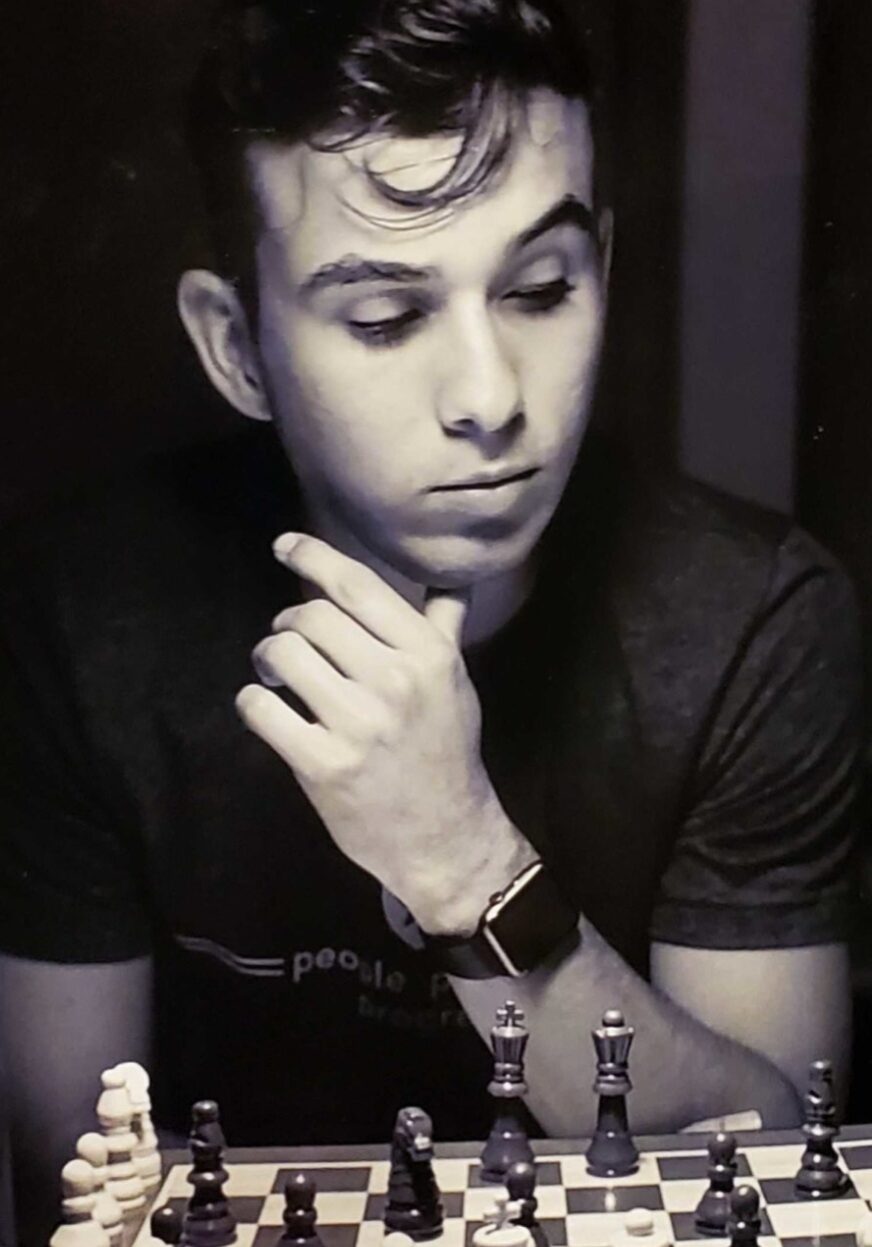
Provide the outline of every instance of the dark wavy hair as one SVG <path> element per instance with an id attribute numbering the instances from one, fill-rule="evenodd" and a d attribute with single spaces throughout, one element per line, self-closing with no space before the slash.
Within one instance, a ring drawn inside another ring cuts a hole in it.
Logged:
<path id="1" fill-rule="evenodd" d="M 340 150 L 373 133 L 412 137 L 444 133 L 460 134 L 462 140 L 453 166 L 424 191 L 402 191 L 368 173 L 386 199 L 424 212 L 442 208 L 479 190 L 506 159 L 519 103 L 528 91 L 541 86 L 592 103 L 589 60 L 578 22 L 572 20 L 560 0 L 224 0 L 189 97 L 188 140 L 200 176 L 219 269 L 244 283 L 252 265 L 256 211 L 244 171 L 244 148 L 254 139 L 307 143 L 320 150 Z"/>

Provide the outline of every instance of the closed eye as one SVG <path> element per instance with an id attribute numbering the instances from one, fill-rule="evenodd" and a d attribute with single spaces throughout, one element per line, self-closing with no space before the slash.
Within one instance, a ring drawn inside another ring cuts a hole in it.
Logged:
<path id="1" fill-rule="evenodd" d="M 374 319 L 350 319 L 346 322 L 348 327 L 355 336 L 367 344 L 377 346 L 389 346 L 398 344 L 407 337 L 418 322 L 423 319 L 424 314 L 420 309 L 411 308 L 393 317 Z"/>
<path id="2" fill-rule="evenodd" d="M 563 304 L 576 287 L 564 278 L 557 280 L 521 288 L 511 291 L 504 297 L 520 305 L 520 309 L 527 314 L 536 314 L 548 312 Z"/>

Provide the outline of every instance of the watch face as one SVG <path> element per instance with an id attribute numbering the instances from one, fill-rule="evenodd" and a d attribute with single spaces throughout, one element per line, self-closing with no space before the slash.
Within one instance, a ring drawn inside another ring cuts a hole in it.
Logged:
<path id="1" fill-rule="evenodd" d="M 577 916 L 544 873 L 540 872 L 491 916 L 486 924 L 485 935 L 511 974 L 519 974 L 533 968 L 548 956 L 576 924 Z"/>

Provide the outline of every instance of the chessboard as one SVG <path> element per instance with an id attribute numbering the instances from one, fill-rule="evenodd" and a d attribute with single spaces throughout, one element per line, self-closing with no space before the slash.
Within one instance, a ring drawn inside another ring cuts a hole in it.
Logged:
<path id="1" fill-rule="evenodd" d="M 605 1180 L 588 1174 L 581 1142 L 536 1142 L 538 1217 L 552 1247 L 609 1247 L 630 1208 L 651 1209 L 657 1228 L 666 1231 L 674 1244 L 705 1240 L 694 1229 L 693 1211 L 706 1188 L 707 1153 L 705 1136 L 679 1135 L 638 1141 L 641 1151 L 639 1170 L 630 1176 Z M 274 1247 L 283 1232 L 284 1182 L 291 1174 L 302 1171 L 315 1179 L 318 1232 L 325 1247 L 380 1247 L 386 1234 L 382 1222 L 390 1166 L 386 1147 L 338 1148 L 227 1150 L 224 1163 L 230 1178 L 224 1188 L 238 1224 L 238 1247 Z M 761 1195 L 761 1247 L 856 1247 L 855 1231 L 872 1202 L 872 1127 L 846 1126 L 836 1145 L 851 1186 L 838 1199 L 810 1201 L 797 1198 L 793 1182 L 805 1141 L 799 1131 L 738 1134 L 737 1183 L 755 1186 Z M 433 1241 L 441 1247 L 471 1247 L 472 1237 L 501 1188 L 481 1181 L 479 1174 L 480 1145 L 437 1144 L 434 1170 L 442 1192 L 445 1215 L 444 1231 Z M 186 1181 L 191 1162 L 179 1153 L 164 1155 L 166 1177 L 151 1207 L 172 1203 L 183 1212 L 192 1189 Z M 133 1247 L 151 1247 L 147 1219 Z"/>

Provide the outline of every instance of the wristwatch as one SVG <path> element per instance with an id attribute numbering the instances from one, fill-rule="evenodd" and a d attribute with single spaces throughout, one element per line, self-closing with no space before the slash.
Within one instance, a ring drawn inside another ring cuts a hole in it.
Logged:
<path id="1" fill-rule="evenodd" d="M 505 976 L 520 977 L 536 967 L 559 949 L 575 947 L 580 939 L 578 928 L 579 910 L 563 895 L 543 861 L 537 860 L 525 868 L 506 888 L 492 896 L 473 936 L 461 939 L 450 936 L 424 936 L 425 946 L 435 967 L 459 978 L 481 979 Z"/>

